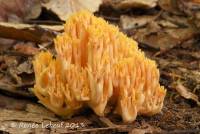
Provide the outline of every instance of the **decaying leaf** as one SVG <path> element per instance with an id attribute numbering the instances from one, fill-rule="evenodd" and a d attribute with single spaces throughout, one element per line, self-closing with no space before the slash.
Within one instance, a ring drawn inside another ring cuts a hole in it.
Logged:
<path id="1" fill-rule="evenodd" d="M 26 107 L 25 111 L 26 109 L 26 111 L 31 113 L 40 114 L 45 113 L 46 116 L 50 117 L 54 118 L 52 117 L 56 118 L 55 114 L 52 112 L 46 109 L 40 105 L 38 104 L 27 104 Z"/>
<path id="2" fill-rule="evenodd" d="M 167 50 L 172 48 L 192 38 L 196 35 L 198 34 L 195 29 L 191 28 L 163 28 L 158 24 L 161 22 L 157 21 L 159 22 L 153 22 L 149 23 L 147 27 L 137 30 L 133 36 L 133 38 L 137 40 L 139 42 L 156 49 Z"/>
<path id="3" fill-rule="evenodd" d="M 177 7 L 177 0 L 159 0 L 158 3 L 159 6 L 164 10 L 171 13 L 179 15 L 182 14 Z"/>
<path id="4" fill-rule="evenodd" d="M 48 133 L 48 128 L 49 128 L 54 132 L 61 133 L 65 133 L 69 131 L 69 129 L 72 129 L 77 131 L 77 129 L 83 129 L 93 123 L 90 120 L 83 116 L 78 116 L 72 119 L 68 120 L 60 120 L 60 119 L 56 117 L 54 113 L 46 109 L 38 103 L 34 103 L 30 100 L 19 98 L 5 96 L 0 94 L 0 131 L 3 131 L 11 133 L 17 133 L 15 134 L 22 133 L 42 133 L 47 131 Z M 58 125 L 54 127 L 51 125 L 56 125 L 56 124 Z M 40 130 L 43 129 L 43 131 Z"/>
<path id="5" fill-rule="evenodd" d="M 27 21 L 28 20 L 37 18 L 40 15 L 41 11 L 41 5 L 40 0 L 13 0 L 9 1 L 9 2 L 4 0 L 0 0 L 0 21 L 7 22 L 15 22 L 15 23 Z M 0 51 L 2 50 L 6 51 L 5 49 L 10 47 L 10 46 L 14 44 L 15 41 L 10 39 L 8 39 L 0 38 L 0 40 L 1 46 Z M 14 34 L 12 30 L 11 29 L 9 34 L 3 30 L 3 32 L 1 28 L 0 33 L 0 37 L 5 37 L 6 35 L 11 36 L 7 38 L 12 38 L 12 36 L 16 34 L 17 36 L 19 35 L 23 35 L 21 32 L 15 33 Z"/>
<path id="6" fill-rule="evenodd" d="M 32 86 L 34 82 L 34 78 L 32 64 L 32 60 L 29 56 L 29 58 L 24 58 L 19 56 L 15 56 L 3 55 L 5 56 L 0 56 L 0 69 L 1 73 L 0 82 L 0 90 L 4 91 L 17 95 L 19 95 L 31 97 L 34 95 L 26 89 L 31 86 Z"/>
<path id="7" fill-rule="evenodd" d="M 39 0 L 15 0 L 9 1 L 9 2 L 4 0 L 0 0 L 0 12 L 1 12 L 0 16 L 0 20 L 3 21 L 19 22 L 23 22 L 22 21 L 36 18 L 40 15 L 41 11 L 41 4 Z"/>
<path id="8" fill-rule="evenodd" d="M 27 73 L 28 74 L 32 74 L 33 72 L 31 61 L 32 59 L 31 60 L 27 60 L 24 62 L 20 64 L 19 65 L 17 68 L 17 70 L 18 74 Z"/>
<path id="9" fill-rule="evenodd" d="M 161 16 L 163 19 L 163 21 L 167 21 L 172 23 L 180 27 L 180 28 L 184 28 L 189 27 L 191 26 L 187 17 L 175 15 L 168 12 L 163 12 L 161 15 Z"/>
<path id="10" fill-rule="evenodd" d="M 13 45 L 16 41 L 9 39 L 0 38 L 0 47 L 1 45 L 0 49 L 0 53 L 1 53 L 7 50 L 13 46 Z"/>
<path id="11" fill-rule="evenodd" d="M 151 15 L 147 16 L 148 15 L 140 16 L 133 16 L 129 17 L 131 16 L 126 16 L 122 15 L 120 18 L 120 22 L 121 26 L 124 30 L 130 29 L 139 28 L 144 26 L 151 21 L 152 21 L 157 17 L 155 16 L 149 16 Z"/>
<path id="12" fill-rule="evenodd" d="M 179 0 L 181 1 L 177 1 L 177 5 L 179 10 L 188 15 L 193 15 L 196 13 L 194 12 L 199 12 L 200 6 L 200 2 L 197 0 Z"/>
<path id="13" fill-rule="evenodd" d="M 26 55 L 34 55 L 38 53 L 39 51 L 40 50 L 33 45 L 35 43 L 19 43 L 14 46 L 14 50 L 18 52 L 19 53 Z"/>
<path id="14" fill-rule="evenodd" d="M 131 130 L 129 134 L 146 134 L 161 133 L 162 132 L 160 128 L 158 127 L 151 126 L 150 124 L 143 122 L 140 127 L 141 128 L 135 128 Z"/>
<path id="15" fill-rule="evenodd" d="M 181 96 L 187 99 L 190 99 L 196 102 L 198 106 L 200 106 L 200 102 L 198 96 L 189 91 L 188 90 L 187 88 L 180 83 L 178 83 L 176 87 L 176 89 Z"/>
<path id="16" fill-rule="evenodd" d="M 49 115 L 41 114 L 33 113 L 22 111 L 13 110 L 1 109 L 0 107 L 0 121 L 7 121 L 5 120 L 9 121 L 10 119 L 10 121 L 14 120 L 21 121 L 29 121 L 34 122 L 41 123 L 46 119 L 54 121 L 58 120 L 58 118 L 47 116 Z M 10 116 L 11 115 L 13 116 Z"/>
<path id="17" fill-rule="evenodd" d="M 200 13 L 199 8 L 200 10 L 200 5 L 199 0 L 159 0 L 159 6 L 163 9 L 169 13 L 171 13 L 171 14 L 167 16 L 173 16 L 172 18 L 171 20 L 175 22 L 176 20 L 179 24 L 179 22 L 183 23 L 180 25 L 184 26 L 188 26 L 188 23 L 189 22 L 189 24 L 193 24 L 194 27 L 199 28 L 200 28 Z M 164 17 L 166 19 L 171 17 Z M 184 22 L 186 21 L 184 20 L 189 21 L 188 22 Z M 178 15 L 176 16 L 173 15 Z"/>
<path id="18" fill-rule="evenodd" d="M 102 0 L 51 0 L 47 3 L 43 4 L 44 7 L 48 10 L 50 10 L 58 16 L 61 20 L 65 21 L 72 13 L 82 10 L 88 10 L 92 12 L 98 11 L 99 7 L 102 2 Z"/>
<path id="19" fill-rule="evenodd" d="M 116 9 L 120 9 L 135 8 L 152 8 L 156 6 L 157 5 L 157 1 L 159 0 L 111 0 L 110 3 L 112 6 L 113 7 Z"/>
<path id="20" fill-rule="evenodd" d="M 160 20 L 159 22 L 158 20 L 158 24 L 162 27 L 169 28 L 177 28 L 179 27 L 175 24 L 169 21 L 164 20 Z"/>
<path id="21" fill-rule="evenodd" d="M 200 25 L 200 9 L 199 11 L 200 7 L 200 3 L 199 0 L 180 0 L 182 1 L 178 1 L 178 6 L 179 10 L 183 12 L 185 14 L 190 17 L 190 23 L 192 23 L 199 31 Z"/>
<path id="22" fill-rule="evenodd" d="M 35 43 L 51 42 L 54 37 L 55 37 L 56 33 L 56 32 L 61 31 L 65 28 L 64 27 L 59 25 L 55 26 L 41 25 L 34 26 L 36 25 L 22 24 L 21 23 L 19 24 L 3 22 L 0 22 L 0 37 L 9 38 L 19 40 L 37 42 Z"/>

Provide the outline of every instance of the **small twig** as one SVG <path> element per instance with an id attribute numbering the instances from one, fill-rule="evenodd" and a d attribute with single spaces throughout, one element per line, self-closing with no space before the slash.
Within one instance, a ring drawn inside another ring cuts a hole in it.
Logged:
<path id="1" fill-rule="evenodd" d="M 102 122 L 109 127 L 117 127 L 117 125 L 111 122 L 108 118 L 104 117 L 101 117 L 99 118 L 101 121 Z"/>

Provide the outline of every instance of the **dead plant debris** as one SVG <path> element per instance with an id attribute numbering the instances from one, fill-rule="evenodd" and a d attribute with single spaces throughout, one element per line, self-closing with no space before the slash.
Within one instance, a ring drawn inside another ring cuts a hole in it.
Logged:
<path id="1" fill-rule="evenodd" d="M 200 129 L 200 109 L 199 105 L 200 91 L 200 40 L 199 36 L 200 24 L 200 5 L 199 0 L 109 0 L 96 1 L 88 0 L 83 2 L 78 0 L 74 1 L 67 0 L 64 2 L 61 0 L 43 0 L 39 2 L 36 0 L 15 0 L 11 2 L 0 0 L 0 12 L 1 10 L 0 20 L 5 22 L 0 22 L 0 103 L 0 131 L 14 133 L 48 133 L 52 132 L 63 133 L 87 133 L 91 132 L 96 133 L 182 133 L 199 133 Z M 149 58 L 156 60 L 159 66 L 161 76 L 160 81 L 168 90 L 163 109 L 161 114 L 150 117 L 139 116 L 133 124 L 122 123 L 121 119 L 117 115 L 111 114 L 106 117 L 100 118 L 96 116 L 89 110 L 82 111 L 81 114 L 77 115 L 71 119 L 63 119 L 59 118 L 39 104 L 32 93 L 31 89 L 34 84 L 34 78 L 32 66 L 32 61 L 36 53 L 41 50 L 45 51 L 48 50 L 55 54 L 54 47 L 52 43 L 52 39 L 63 31 L 63 27 L 61 25 L 70 13 L 83 8 L 87 8 L 94 12 L 96 11 L 96 15 L 103 17 L 111 23 L 118 25 L 122 31 L 139 42 L 139 46 Z M 40 128 L 36 128 L 30 129 L 26 128 L 18 129 L 15 127 L 21 123 L 32 123 L 37 124 L 41 127 L 42 123 L 47 125 L 44 129 Z M 49 123 L 56 124 L 64 122 L 64 124 L 75 123 L 77 124 L 73 127 L 65 129 L 61 128 L 54 128 Z M 23 22 L 29 22 L 32 24 L 20 24 Z"/>

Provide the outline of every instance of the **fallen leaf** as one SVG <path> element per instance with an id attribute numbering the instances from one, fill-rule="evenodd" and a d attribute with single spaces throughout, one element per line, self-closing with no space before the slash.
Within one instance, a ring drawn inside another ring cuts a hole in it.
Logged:
<path id="1" fill-rule="evenodd" d="M 44 114 L 32 113 L 23 111 L 13 110 L 4 109 L 0 108 L 0 121 L 7 121 L 5 120 L 10 121 L 8 120 L 13 121 L 11 120 L 20 121 L 27 121 L 41 123 L 46 119 L 53 121 L 57 121 L 58 119 L 59 118 L 52 117 Z M 13 116 L 10 116 L 11 115 Z"/>
<path id="2" fill-rule="evenodd" d="M 26 61 L 20 64 L 17 68 L 18 75 L 19 74 L 25 73 L 29 74 L 33 73 L 32 62 L 31 60 L 26 60 Z"/>
<path id="3" fill-rule="evenodd" d="M 0 16 L 0 20 L 3 21 L 18 22 L 22 22 L 22 21 L 36 18 L 40 15 L 41 11 L 41 4 L 39 0 L 15 0 L 9 1 L 9 2 L 4 0 L 0 0 L 0 12 L 1 12 Z"/>
<path id="4" fill-rule="evenodd" d="M 0 108 L 10 109 L 17 110 L 24 110 L 24 108 L 25 108 L 27 103 L 31 103 L 30 102 L 26 100 L 26 101 L 19 99 L 13 98 L 15 97 L 11 97 L 4 95 L 0 94 L 0 101 L 1 99 L 0 104 Z"/>
<path id="5" fill-rule="evenodd" d="M 7 72 L 9 75 L 9 77 L 10 75 L 15 84 L 20 85 L 22 85 L 22 78 L 18 76 L 18 71 L 14 68 L 16 67 L 12 67 L 7 69 L 8 71 Z"/>
<path id="6" fill-rule="evenodd" d="M 174 15 L 168 12 L 164 12 L 161 14 L 161 18 L 162 16 L 163 20 L 168 21 L 180 27 L 187 28 L 185 27 L 190 27 L 190 24 L 187 17 L 178 15 Z"/>
<path id="7" fill-rule="evenodd" d="M 168 28 L 168 29 L 163 30 L 174 38 L 180 41 L 181 43 L 190 39 L 194 37 L 198 34 L 195 30 L 196 29 L 190 28 L 179 28 L 175 29 L 177 28 L 172 29 Z"/>
<path id="8" fill-rule="evenodd" d="M 16 44 L 14 47 L 14 50 L 18 52 L 19 53 L 26 55 L 34 55 L 39 52 L 39 49 L 33 46 L 33 43 L 18 43 L 20 44 Z"/>
<path id="9" fill-rule="evenodd" d="M 200 102 L 197 95 L 193 94 L 192 92 L 188 91 L 190 89 L 188 89 L 180 83 L 178 83 L 176 87 L 177 92 L 183 97 L 187 99 L 190 99 L 196 102 L 198 106 L 200 106 Z"/>
<path id="10" fill-rule="evenodd" d="M 88 10 L 92 12 L 98 11 L 99 7 L 102 2 L 102 0 L 83 0 L 85 1 L 81 0 L 51 0 L 47 3 L 44 3 L 43 6 L 44 7 L 48 10 L 49 10 L 56 14 L 61 20 L 65 21 L 72 13 L 82 10 Z"/>
<path id="11" fill-rule="evenodd" d="M 159 0 L 158 3 L 159 7 L 162 7 L 160 8 L 166 11 L 177 15 L 181 15 L 182 13 L 178 10 L 177 5 L 177 1 L 175 0 Z"/>
<path id="12" fill-rule="evenodd" d="M 123 30 L 124 28 L 124 30 L 137 28 L 145 26 L 145 25 L 156 18 L 156 16 L 152 16 L 148 15 L 150 16 L 145 15 L 141 16 L 128 16 L 122 15 L 120 18 L 120 23 Z"/>
<path id="13" fill-rule="evenodd" d="M 1 45 L 0 49 L 0 53 L 1 53 L 8 50 L 10 48 L 11 48 L 16 41 L 8 39 L 0 38 L 0 47 Z"/>
<path id="14" fill-rule="evenodd" d="M 168 28 L 177 28 L 179 27 L 175 24 L 169 21 L 164 20 L 160 20 L 159 22 L 158 20 L 158 24 L 163 27 Z"/>
<path id="15" fill-rule="evenodd" d="M 38 43 L 48 42 L 52 42 L 54 37 L 56 36 L 57 32 L 61 31 L 65 28 L 64 27 L 59 25 L 55 26 L 47 25 L 34 25 L 18 23 L 17 24 L 15 23 L 4 22 L 0 22 L 0 37 L 8 38 L 12 39 L 21 40 L 30 41 Z"/>
<path id="16" fill-rule="evenodd" d="M 110 3 L 113 8 L 117 9 L 121 9 L 134 8 L 145 8 L 149 9 L 147 8 L 152 8 L 156 6 L 158 1 L 159 0 L 112 0 Z"/>
<path id="17" fill-rule="evenodd" d="M 149 134 L 156 133 L 160 133 L 163 131 L 158 127 L 152 126 L 149 124 L 145 122 L 142 122 L 141 126 L 139 127 L 141 128 L 134 128 L 128 133 L 131 134 Z"/>
<path id="18" fill-rule="evenodd" d="M 38 132 L 38 128 L 39 129 L 47 130 L 43 127 L 49 127 L 52 131 L 53 132 L 61 133 L 65 133 L 69 131 L 69 129 L 74 129 L 72 128 L 73 126 L 75 130 L 79 129 L 83 129 L 87 127 L 92 125 L 93 122 L 88 119 L 87 117 L 83 116 L 78 116 L 68 120 L 60 119 L 55 116 L 55 114 L 50 111 L 42 106 L 42 105 L 34 103 L 30 100 L 28 100 L 23 98 L 7 97 L 9 96 L 0 95 L 0 99 L 2 99 L 2 101 L 0 101 L 0 131 L 6 131 L 12 133 L 44 133 L 42 132 Z M 54 127 L 50 126 L 51 123 L 53 125 L 56 124 L 58 125 Z M 33 125 L 36 125 L 37 123 L 38 127 L 34 127 Z M 27 125 L 23 127 L 22 124 Z M 63 126 L 57 126 L 60 125 L 63 124 Z M 75 128 L 78 126 L 79 124 L 79 128 Z"/>
<path id="19" fill-rule="evenodd" d="M 195 35 L 198 35 L 198 31 L 197 33 L 193 28 L 163 28 L 160 26 L 159 25 L 159 21 L 157 22 L 152 22 L 147 25 L 147 27 L 137 30 L 133 36 L 133 38 L 139 42 L 156 49 L 164 50 L 168 50 L 182 43 L 183 42 L 195 37 Z"/>
<path id="20" fill-rule="evenodd" d="M 137 30 L 135 34 L 134 33 L 133 38 L 139 42 L 144 44 L 148 46 L 156 49 L 165 50 L 172 48 L 181 42 L 178 40 L 174 38 L 170 35 L 164 32 L 160 26 L 156 23 L 155 22 L 151 22 L 148 26 L 142 29 Z"/>
<path id="21" fill-rule="evenodd" d="M 177 6 L 179 10 L 188 15 L 193 15 L 194 12 L 199 12 L 200 6 L 200 2 L 197 0 L 181 0 L 177 2 Z"/>
<path id="22" fill-rule="evenodd" d="M 8 93 L 14 94 L 16 96 L 21 96 L 32 97 L 34 96 L 33 93 L 28 91 L 29 90 L 24 90 L 24 88 L 20 87 L 19 89 L 16 84 L 12 84 L 14 83 L 10 80 L 10 77 L 6 76 L 5 76 L 1 78 L 0 81 L 0 88 L 1 86 L 0 90 Z"/>
<path id="23" fill-rule="evenodd" d="M 44 107 L 38 104 L 27 104 L 26 107 L 26 111 L 30 113 L 41 114 L 45 113 L 46 116 L 51 117 L 55 117 L 55 114 Z"/>
<path id="24" fill-rule="evenodd" d="M 26 59 L 23 58 L 25 57 L 17 56 L 13 56 L 3 55 L 5 56 L 0 56 L 0 67 L 1 71 L 0 76 L 0 89 L 1 91 L 5 91 L 12 94 L 31 97 L 34 95 L 32 93 L 28 91 L 28 87 L 32 86 L 34 83 L 34 78 L 32 65 L 32 61 L 31 57 L 29 57 Z"/>
<path id="25" fill-rule="evenodd" d="M 178 1 L 178 6 L 179 10 L 186 14 L 189 18 L 190 16 L 189 22 L 190 20 L 190 23 L 194 25 L 197 29 L 198 28 L 199 31 L 200 27 L 200 9 L 199 11 L 200 7 L 200 1 L 198 0 L 180 0 L 182 1 Z"/>

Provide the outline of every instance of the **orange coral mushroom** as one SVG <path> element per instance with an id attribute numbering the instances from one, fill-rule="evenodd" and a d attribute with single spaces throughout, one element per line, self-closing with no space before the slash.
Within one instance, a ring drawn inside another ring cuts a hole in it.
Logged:
<path id="1" fill-rule="evenodd" d="M 55 48 L 57 53 L 56 58 L 52 58 L 52 54 L 48 52 L 42 52 L 36 56 L 33 63 L 36 77 L 36 82 L 33 90 L 36 96 L 39 98 L 40 102 L 57 114 L 63 116 L 70 116 L 85 106 L 89 106 L 98 116 L 104 116 L 106 107 L 109 106 L 115 108 L 114 112 L 122 116 L 122 119 L 126 122 L 134 121 L 138 114 L 151 115 L 161 112 L 166 91 L 159 83 L 159 70 L 158 70 L 155 62 L 145 57 L 144 53 L 139 50 L 136 42 L 129 38 L 119 31 L 117 27 L 109 24 L 101 18 L 98 18 L 86 11 L 81 11 L 71 16 L 66 22 L 65 27 L 65 31 L 55 39 Z"/>

